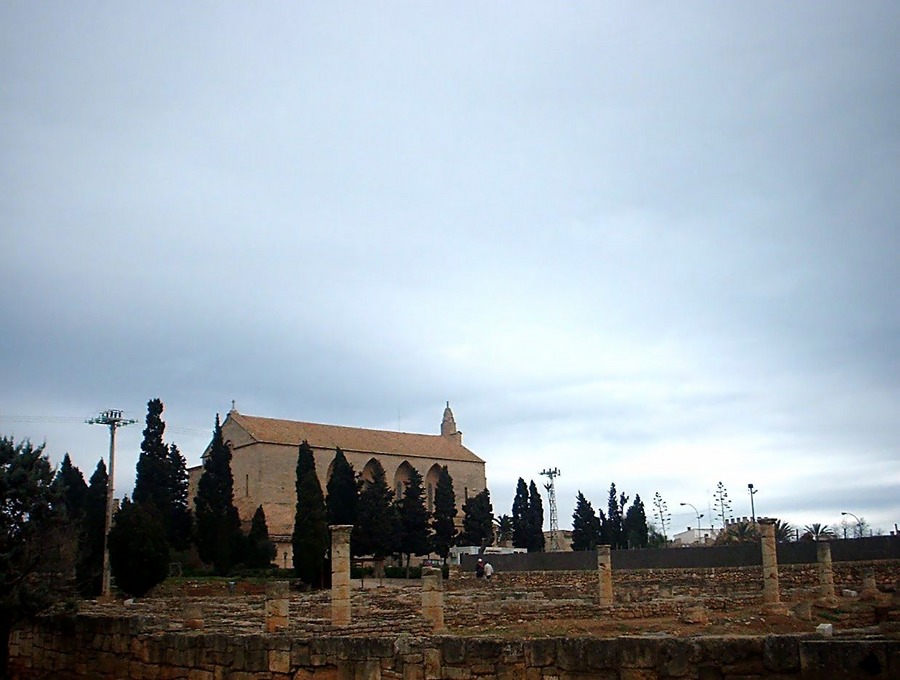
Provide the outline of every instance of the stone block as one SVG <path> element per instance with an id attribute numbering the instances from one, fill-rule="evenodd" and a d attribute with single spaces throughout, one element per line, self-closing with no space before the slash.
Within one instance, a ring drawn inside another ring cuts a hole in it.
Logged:
<path id="1" fill-rule="evenodd" d="M 897 677 L 890 674 L 888 663 L 888 647 L 891 643 L 879 640 L 804 640 L 800 642 L 800 654 L 801 674 L 805 680 L 823 680 L 835 678 L 875 677 Z"/>
<path id="2" fill-rule="evenodd" d="M 592 639 L 588 645 L 587 652 L 587 663 L 590 668 L 603 670 L 608 669 L 617 669 L 619 665 L 618 643 L 616 639 Z"/>
<path id="3" fill-rule="evenodd" d="M 444 667 L 442 672 L 443 680 L 467 680 L 473 677 L 472 672 L 466 667 Z"/>
<path id="4" fill-rule="evenodd" d="M 290 651 L 278 650 L 268 650 L 268 671 L 276 673 L 288 673 L 291 669 L 291 655 Z"/>
<path id="5" fill-rule="evenodd" d="M 655 670 L 643 669 L 623 669 L 619 675 L 619 680 L 656 680 L 659 676 Z"/>
<path id="6" fill-rule="evenodd" d="M 619 651 L 619 663 L 621 668 L 639 668 L 653 668 L 657 667 L 658 645 L 656 639 L 637 636 L 623 636 L 617 639 Z"/>
<path id="7" fill-rule="evenodd" d="M 440 642 L 440 647 L 443 663 L 448 664 L 458 664 L 464 662 L 466 658 L 466 647 L 465 640 L 460 638 L 449 638 L 443 638 Z"/>
<path id="8" fill-rule="evenodd" d="M 557 640 L 556 657 L 556 664 L 561 670 L 574 671 L 584 671 L 588 669 L 587 654 L 588 640 L 581 638 L 568 639 L 562 638 Z"/>
<path id="9" fill-rule="evenodd" d="M 767 672 L 792 673 L 800 672 L 799 642 L 799 637 L 792 635 L 770 635 L 765 637 L 763 648 L 763 665 Z"/>
<path id="10" fill-rule="evenodd" d="M 435 648 L 426 648 L 424 651 L 424 674 L 425 680 L 435 680 L 440 678 L 441 662 L 441 653 L 439 649 Z"/>
<path id="11" fill-rule="evenodd" d="M 470 665 L 483 661 L 496 661 L 502 653 L 503 649 L 503 644 L 500 640 L 486 639 L 479 639 L 470 639 L 466 641 L 466 658 Z"/>

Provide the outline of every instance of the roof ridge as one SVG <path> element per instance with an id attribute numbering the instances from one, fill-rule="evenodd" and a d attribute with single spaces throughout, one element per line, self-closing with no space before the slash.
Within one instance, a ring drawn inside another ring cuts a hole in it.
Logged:
<path id="1" fill-rule="evenodd" d="M 397 430 L 388 430 L 366 427 L 328 423 L 318 423 L 310 421 L 305 421 L 280 418 L 274 418 L 262 416 L 257 416 L 235 412 L 233 415 L 243 418 L 281 422 L 315 426 L 320 427 L 329 427 L 356 430 L 362 430 L 367 432 L 397 434 L 441 438 L 443 437 L 439 434 L 435 434 Z"/>

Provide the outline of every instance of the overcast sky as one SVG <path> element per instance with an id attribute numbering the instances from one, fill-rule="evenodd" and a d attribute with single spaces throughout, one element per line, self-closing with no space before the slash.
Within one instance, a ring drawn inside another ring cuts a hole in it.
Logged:
<path id="1" fill-rule="evenodd" d="M 650 505 L 658 490 L 674 516 L 669 533 L 697 524 L 688 502 L 707 515 L 718 481 L 728 488 L 735 516 L 751 514 L 747 483 L 757 486 L 756 512 L 793 522 L 839 524 L 845 510 L 888 532 L 900 518 L 900 6 L 895 2 L 700 3 L 694 2 L 123 3 L 6 1 L 0 4 L 0 433 L 44 442 L 55 463 L 68 451 L 88 478 L 109 444 L 107 429 L 82 422 L 105 408 L 120 408 L 141 423 L 119 431 L 116 492 L 130 493 L 148 398 L 163 399 L 169 439 L 196 465 L 217 414 L 236 404 L 244 414 L 437 434 L 446 399 L 470 448 L 485 460 L 496 514 L 509 513 L 516 480 L 556 465 L 560 526 L 569 527 L 577 490 L 604 509 L 609 483 Z"/>

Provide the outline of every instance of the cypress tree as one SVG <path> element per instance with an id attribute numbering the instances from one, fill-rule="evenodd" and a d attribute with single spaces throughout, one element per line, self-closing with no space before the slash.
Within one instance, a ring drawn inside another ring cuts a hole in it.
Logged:
<path id="1" fill-rule="evenodd" d="M 231 451 L 224 441 L 218 413 L 209 452 L 205 458 L 195 501 L 197 528 L 197 545 L 201 560 L 212 565 L 218 574 L 227 574 L 235 563 L 239 561 L 243 537 L 239 515 L 233 503 L 233 478 L 231 468 Z"/>
<path id="2" fill-rule="evenodd" d="M 332 472 L 326 486 L 327 495 L 325 500 L 326 506 L 327 525 L 355 525 L 357 521 L 357 508 L 359 491 L 352 466 L 347 460 L 342 450 L 338 446 L 332 468 Z"/>
<path id="3" fill-rule="evenodd" d="M 624 526 L 624 507 L 627 502 L 628 498 L 624 493 L 619 496 L 617 494 L 615 483 L 612 483 L 609 490 L 607 514 L 609 543 L 613 549 L 618 549 L 627 547 L 627 539 Z"/>
<path id="4" fill-rule="evenodd" d="M 531 543 L 532 525 L 532 517 L 529 504 L 529 492 L 524 479 L 520 477 L 517 483 L 516 492 L 512 506 L 513 546 L 519 548 L 529 548 Z"/>
<path id="5" fill-rule="evenodd" d="M 492 505 L 488 488 L 470 498 L 463 505 L 464 518 L 463 523 L 463 531 L 459 543 L 465 545 L 485 547 L 493 544 L 493 527 L 494 521 Z"/>
<path id="6" fill-rule="evenodd" d="M 189 503 L 189 476 L 185 459 L 174 442 L 168 446 L 169 494 L 168 520 L 166 524 L 167 538 L 172 549 L 180 552 L 186 550 L 190 547 L 193 518 Z"/>
<path id="7" fill-rule="evenodd" d="M 88 488 L 83 475 L 79 468 L 71 463 L 70 454 L 66 453 L 53 482 L 58 488 L 62 495 L 68 517 L 72 520 L 80 520 L 83 514 Z"/>
<path id="8" fill-rule="evenodd" d="M 271 567 L 277 551 L 276 545 L 270 539 L 264 508 L 260 504 L 253 515 L 250 531 L 247 540 L 247 548 L 245 562 L 248 567 L 260 569 Z"/>
<path id="9" fill-rule="evenodd" d="M 93 597 L 99 595 L 102 589 L 102 579 L 105 523 L 106 519 L 108 478 L 105 462 L 100 459 L 92 476 L 85 496 L 84 515 L 80 526 L 76 567 L 76 581 L 79 592 L 86 597 Z"/>
<path id="10" fill-rule="evenodd" d="M 422 476 L 417 470 L 413 469 L 408 483 L 405 488 L 398 507 L 400 520 L 399 552 L 406 555 L 407 569 L 407 579 L 409 576 L 411 555 L 423 556 L 430 552 L 429 529 L 429 514 L 426 508 Z"/>
<path id="11" fill-rule="evenodd" d="M 535 482 L 531 480 L 529 490 L 529 506 L 531 537 L 528 547 L 528 552 L 543 552 L 545 548 L 545 540 L 543 532 L 543 523 L 544 519 L 542 501 L 541 497 L 537 489 Z"/>
<path id="12" fill-rule="evenodd" d="M 169 545 L 176 551 L 183 551 L 189 547 L 192 521 L 188 497 L 188 476 L 185 460 L 175 444 L 166 445 L 164 441 L 165 424 L 162 418 L 164 406 L 161 400 L 157 398 L 149 401 L 140 455 L 137 464 L 133 502 L 144 505 L 147 510 L 156 514 L 164 528 Z"/>
<path id="13" fill-rule="evenodd" d="M 147 407 L 146 424 L 141 445 L 141 452 L 137 461 L 135 485 L 132 497 L 133 502 L 146 505 L 153 504 L 158 512 L 165 515 L 170 503 L 170 490 L 171 474 L 168 448 L 163 440 L 166 425 L 162 419 L 163 404 L 159 398 L 148 401 Z"/>
<path id="14" fill-rule="evenodd" d="M 308 584 L 314 586 L 321 586 L 323 582 L 325 557 L 329 544 L 325 502 L 317 474 L 313 452 L 305 439 L 299 446 L 295 485 L 297 497 L 294 528 L 292 536 L 293 562 L 294 570 L 298 577 Z"/>
<path id="15" fill-rule="evenodd" d="M 649 529 L 644 506 L 639 494 L 636 494 L 633 503 L 628 509 L 625 515 L 624 521 L 627 544 L 628 548 L 646 548 L 649 544 Z"/>
<path id="16" fill-rule="evenodd" d="M 109 545 L 110 567 L 117 587 L 128 594 L 138 597 L 145 595 L 152 588 L 167 578 L 169 563 L 169 548 L 164 528 L 158 514 L 152 511 L 152 505 L 146 507 L 140 504 L 133 503 L 126 497 L 115 516 L 115 520 L 109 534 Z"/>
<path id="17" fill-rule="evenodd" d="M 357 523 L 354 527 L 352 537 L 354 553 L 358 555 L 371 555 L 379 560 L 395 551 L 399 542 L 400 524 L 396 506 L 393 502 L 393 495 L 386 482 L 385 471 L 377 459 L 372 467 L 373 477 L 371 481 L 363 481 L 359 497 L 357 511 Z"/>
<path id="18" fill-rule="evenodd" d="M 457 512 L 453 481 L 446 465 L 441 468 L 435 488 L 434 501 L 434 511 L 431 526 L 433 532 L 432 541 L 434 551 L 446 562 L 450 548 L 453 544 L 457 531 L 455 523 Z"/>
<path id="19" fill-rule="evenodd" d="M 573 514 L 572 549 L 576 551 L 594 550 L 600 541 L 600 522 L 591 504 L 579 490 L 577 496 L 575 510 Z"/>

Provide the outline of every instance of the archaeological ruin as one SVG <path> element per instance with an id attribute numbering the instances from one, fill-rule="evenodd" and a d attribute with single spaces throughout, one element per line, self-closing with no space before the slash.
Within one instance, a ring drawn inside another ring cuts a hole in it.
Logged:
<path id="1" fill-rule="evenodd" d="M 287 581 L 172 580 L 143 600 L 82 604 L 77 612 L 53 612 L 14 632 L 10 650 L 12 678 L 70 678 L 172 680 L 421 680 L 495 678 L 535 680 L 603 679 L 608 680 L 799 678 L 900 678 L 900 537 L 781 546 L 764 540 L 754 546 L 612 552 L 604 545 L 594 553 L 490 555 L 495 571 L 493 579 L 474 578 L 474 556 L 468 556 L 443 580 L 438 569 L 425 569 L 421 580 L 353 580 L 346 543 L 350 527 L 333 527 L 332 590 L 303 592 Z"/>

